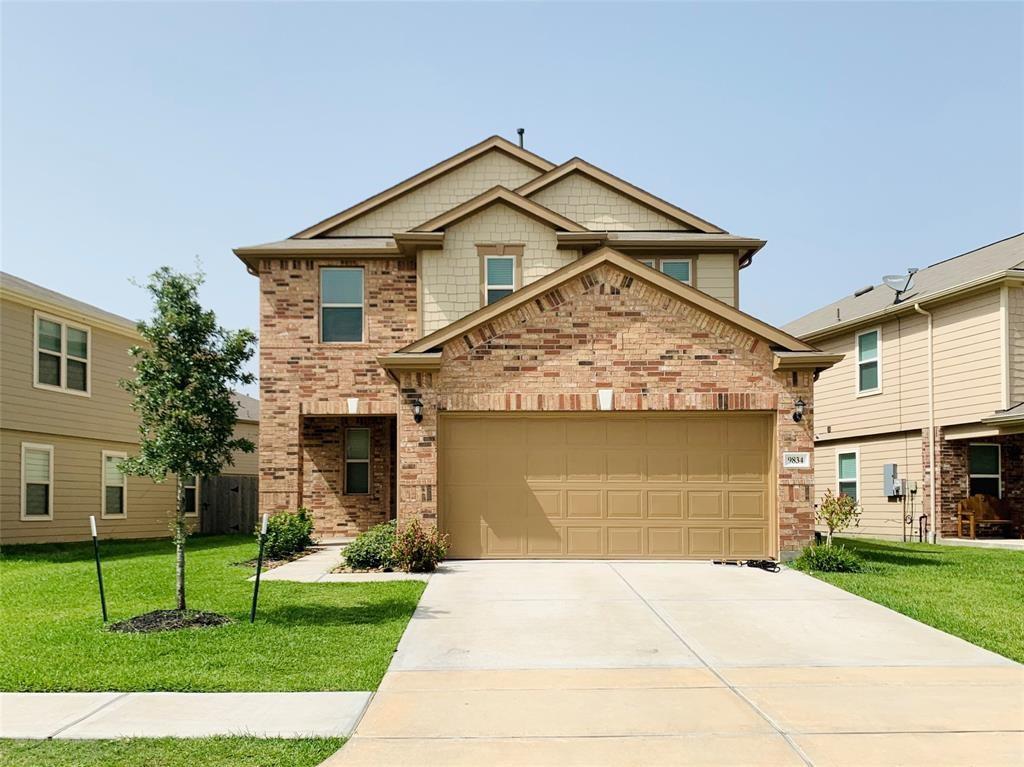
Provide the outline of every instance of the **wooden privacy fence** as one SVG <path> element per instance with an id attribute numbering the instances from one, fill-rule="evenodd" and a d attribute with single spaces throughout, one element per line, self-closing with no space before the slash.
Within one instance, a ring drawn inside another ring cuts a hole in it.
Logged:
<path id="1" fill-rule="evenodd" d="M 253 533 L 257 525 L 258 511 L 258 477 L 249 475 L 205 477 L 201 480 L 200 500 L 201 507 L 200 518 L 200 528 L 202 533 L 214 534 Z"/>

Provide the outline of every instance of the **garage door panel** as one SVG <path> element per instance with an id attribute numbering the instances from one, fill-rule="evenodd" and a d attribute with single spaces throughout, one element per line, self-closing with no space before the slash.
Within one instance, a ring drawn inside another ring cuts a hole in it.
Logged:
<path id="1" fill-rule="evenodd" d="M 572 448 L 567 455 L 567 462 L 566 479 L 570 482 L 586 481 L 591 482 L 599 482 L 604 480 L 606 473 L 606 453 L 602 450 L 590 448 Z"/>
<path id="2" fill-rule="evenodd" d="M 603 519 L 603 506 L 604 494 L 601 490 L 579 489 L 566 489 L 566 519 Z"/>
<path id="3" fill-rule="evenodd" d="M 597 526 L 568 526 L 566 530 L 566 554 L 575 557 L 602 557 L 605 553 L 603 545 L 604 528 Z"/>
<path id="4" fill-rule="evenodd" d="M 642 557 L 644 553 L 643 543 L 644 539 L 644 527 L 609 527 L 607 531 L 607 552 L 609 556 L 625 558 L 636 557 Z"/>
<path id="5" fill-rule="evenodd" d="M 608 519 L 641 519 L 644 515 L 643 491 L 639 489 L 633 490 L 607 490 L 606 501 L 607 515 Z"/>
<path id="6" fill-rule="evenodd" d="M 439 439 L 441 523 L 452 536 L 451 557 L 462 558 L 761 558 L 771 556 L 775 500 L 771 482 L 773 418 L 751 414 L 589 414 L 442 415 Z"/>
<path id="7" fill-rule="evenodd" d="M 637 482 L 642 481 L 645 471 L 644 462 L 644 454 L 635 450 L 630 451 L 622 450 L 613 450 L 606 453 L 606 469 L 608 481 L 630 481 Z"/>

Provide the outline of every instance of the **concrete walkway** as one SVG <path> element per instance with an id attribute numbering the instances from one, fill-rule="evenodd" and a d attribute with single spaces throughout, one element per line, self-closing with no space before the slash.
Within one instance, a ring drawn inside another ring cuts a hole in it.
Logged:
<path id="1" fill-rule="evenodd" d="M 560 562 L 451 562 L 432 578 L 384 680 L 348 744 L 325 764 L 334 767 L 401 764 L 506 766 L 659 765 L 1019 765 L 1024 762 L 1024 667 L 790 569 L 779 573 L 696 563 Z"/>
<path id="2" fill-rule="evenodd" d="M 93 739 L 135 737 L 199 737 L 240 734 L 283 738 L 348 736 L 373 694 L 365 692 L 235 693 L 131 693 L 103 692 L 99 693 L 0 693 L 0 737 L 36 739 Z"/>

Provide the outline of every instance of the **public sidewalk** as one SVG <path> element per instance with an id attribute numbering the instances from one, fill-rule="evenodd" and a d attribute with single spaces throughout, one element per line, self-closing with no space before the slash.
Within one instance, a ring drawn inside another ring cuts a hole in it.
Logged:
<path id="1" fill-rule="evenodd" d="M 0 693 L 0 738 L 45 739 L 99 739 L 137 737 L 203 737 L 219 735 L 243 735 L 287 738 L 348 736 L 374 694 L 369 692 L 194 693 L 150 692 L 73 693 Z"/>

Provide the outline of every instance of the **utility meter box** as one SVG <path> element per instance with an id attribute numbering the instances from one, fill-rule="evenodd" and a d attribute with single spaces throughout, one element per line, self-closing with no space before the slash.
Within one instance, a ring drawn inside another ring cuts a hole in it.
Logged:
<path id="1" fill-rule="evenodd" d="M 883 489 L 885 497 L 899 497 L 903 495 L 902 483 L 899 479 L 898 474 L 898 465 L 894 463 L 886 463 L 883 467 Z"/>

